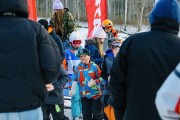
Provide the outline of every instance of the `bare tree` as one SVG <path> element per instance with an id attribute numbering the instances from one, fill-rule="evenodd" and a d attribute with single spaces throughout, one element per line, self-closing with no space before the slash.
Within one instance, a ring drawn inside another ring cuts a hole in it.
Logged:
<path id="1" fill-rule="evenodd" d="M 107 12 L 108 10 L 108 19 L 111 19 L 115 24 L 118 23 L 124 24 L 124 30 L 126 30 L 127 23 L 128 24 L 138 25 L 138 29 L 141 30 L 142 23 L 143 24 L 147 24 L 148 14 L 151 10 L 154 4 L 155 0 L 106 0 L 108 5 Z M 64 6 L 64 7 L 68 7 L 79 24 L 80 21 L 85 21 L 87 20 L 86 15 L 85 0 L 61 0 Z M 38 17 L 51 17 L 53 12 L 52 9 L 52 4 L 54 0 L 36 0 L 37 2 Z"/>
<path id="2" fill-rule="evenodd" d="M 126 31 L 127 21 L 127 6 L 128 0 L 125 0 L 125 13 L 124 17 L 125 15 L 124 20 L 124 31 Z"/>
<path id="3" fill-rule="evenodd" d="M 138 31 L 141 31 L 142 26 L 142 22 L 144 10 L 146 4 L 148 0 L 143 0 L 142 3 L 142 5 L 139 17 L 140 17 L 138 20 Z"/>
<path id="4" fill-rule="evenodd" d="M 77 0 L 78 5 L 77 3 L 77 10 L 76 8 L 77 12 L 77 17 L 78 21 L 77 19 L 78 23 L 78 27 L 79 26 L 80 18 L 80 14 L 79 7 L 80 9 L 79 5 L 79 3 L 80 5 L 79 0 Z"/>

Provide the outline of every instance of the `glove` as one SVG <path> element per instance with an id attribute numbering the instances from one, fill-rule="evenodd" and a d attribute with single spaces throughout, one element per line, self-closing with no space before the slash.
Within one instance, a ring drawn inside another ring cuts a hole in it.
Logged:
<path id="1" fill-rule="evenodd" d="M 108 82 L 110 82 L 110 80 L 111 76 L 108 77 Z"/>
<path id="2" fill-rule="evenodd" d="M 96 85 L 96 80 L 92 79 L 88 82 L 88 86 L 91 87 Z"/>
<path id="3" fill-rule="evenodd" d="M 73 94 L 72 90 L 69 90 L 69 96 L 71 96 L 72 98 Z"/>

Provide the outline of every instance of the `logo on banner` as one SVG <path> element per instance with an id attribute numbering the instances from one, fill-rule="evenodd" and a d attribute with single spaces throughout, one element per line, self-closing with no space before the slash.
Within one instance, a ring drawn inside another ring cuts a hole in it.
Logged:
<path id="1" fill-rule="evenodd" d="M 106 0 L 86 0 L 86 5 L 88 24 L 89 29 L 88 30 L 88 38 L 92 38 L 94 34 L 94 33 L 97 29 L 97 28 L 101 26 L 103 20 L 105 20 L 107 16 L 106 11 Z"/>
<path id="2" fill-rule="evenodd" d="M 100 3 L 101 5 L 101 0 L 96 0 L 95 5 L 96 6 L 98 6 L 94 14 L 94 19 L 93 23 L 94 29 L 92 31 L 92 36 L 94 36 L 95 30 L 96 32 L 97 28 L 101 26 L 101 10 Z M 96 16 L 97 16 L 97 17 L 96 18 Z"/>

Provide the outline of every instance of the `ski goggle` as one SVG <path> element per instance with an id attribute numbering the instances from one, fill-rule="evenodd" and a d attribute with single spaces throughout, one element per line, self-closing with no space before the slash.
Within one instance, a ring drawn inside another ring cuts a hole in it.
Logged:
<path id="1" fill-rule="evenodd" d="M 105 29 L 112 29 L 112 26 L 106 26 Z"/>
<path id="2" fill-rule="evenodd" d="M 119 47 L 123 44 L 120 42 L 114 42 L 116 43 L 112 43 L 112 47 L 114 48 Z"/>
<path id="3" fill-rule="evenodd" d="M 80 40 L 75 40 L 71 43 L 76 44 L 81 44 L 83 42 Z"/>

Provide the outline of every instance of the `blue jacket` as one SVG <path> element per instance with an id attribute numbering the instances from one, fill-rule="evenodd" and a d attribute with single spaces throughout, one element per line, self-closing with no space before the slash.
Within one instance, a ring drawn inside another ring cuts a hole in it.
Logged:
<path id="1" fill-rule="evenodd" d="M 99 67 L 95 63 L 91 62 L 90 63 L 86 65 L 81 62 L 78 66 L 75 67 L 73 77 L 73 81 L 77 81 L 80 89 L 79 92 L 80 90 L 81 97 L 85 97 L 89 99 L 94 98 L 92 99 L 97 99 L 101 96 L 102 92 L 101 94 L 100 83 L 101 83 L 103 79 L 101 77 L 101 71 Z M 96 85 L 91 87 L 88 86 L 88 82 L 92 79 L 94 79 L 96 81 Z"/>
<path id="2" fill-rule="evenodd" d="M 101 67 L 103 58 L 102 59 L 99 53 L 98 48 L 93 44 L 86 44 L 85 47 L 87 49 L 90 51 L 91 61 L 95 62 L 99 67 Z"/>
<path id="3" fill-rule="evenodd" d="M 101 75 L 103 79 L 108 80 L 108 78 L 110 75 L 110 70 L 112 66 L 114 59 L 114 55 L 111 49 L 108 49 L 106 52 L 106 54 L 103 59 L 102 68 L 102 74 Z"/>

